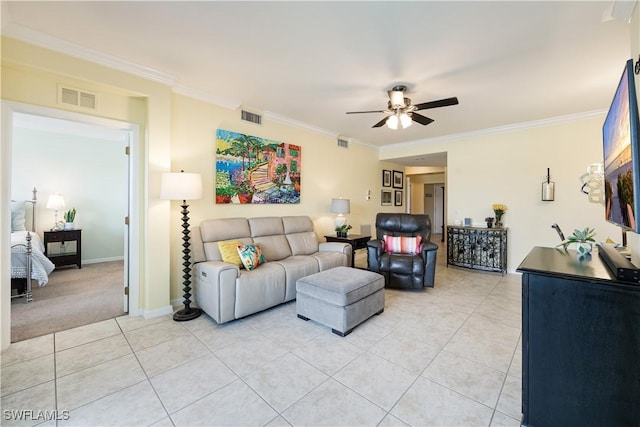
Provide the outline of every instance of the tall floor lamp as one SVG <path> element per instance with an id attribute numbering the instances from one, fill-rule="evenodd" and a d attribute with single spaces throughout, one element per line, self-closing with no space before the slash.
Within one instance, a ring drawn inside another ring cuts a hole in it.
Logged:
<path id="1" fill-rule="evenodd" d="M 183 250 L 183 276 L 184 308 L 175 312 L 173 318 L 176 321 L 186 321 L 194 319 L 202 314 L 202 309 L 191 307 L 191 273 L 189 223 L 187 200 L 196 200 L 202 198 L 202 183 L 200 174 L 192 173 L 185 173 L 182 171 L 178 173 L 166 172 L 161 175 L 161 185 L 160 198 L 166 200 L 182 200 L 182 206 Z"/>

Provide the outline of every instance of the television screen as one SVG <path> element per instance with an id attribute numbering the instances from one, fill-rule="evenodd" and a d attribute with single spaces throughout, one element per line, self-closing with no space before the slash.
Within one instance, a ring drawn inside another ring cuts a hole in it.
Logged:
<path id="1" fill-rule="evenodd" d="M 605 212 L 606 220 L 629 230 L 639 232 L 635 218 L 639 206 L 637 198 L 639 194 L 640 162 L 639 164 L 640 147 L 638 143 L 638 114 L 633 69 L 633 61 L 629 60 L 626 64 L 609 110 L 603 125 Z"/>

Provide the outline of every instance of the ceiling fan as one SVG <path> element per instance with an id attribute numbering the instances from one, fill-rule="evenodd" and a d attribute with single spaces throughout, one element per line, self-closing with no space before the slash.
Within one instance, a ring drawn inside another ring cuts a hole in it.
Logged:
<path id="1" fill-rule="evenodd" d="M 349 114 L 374 113 L 385 113 L 389 115 L 374 125 L 373 128 L 381 127 L 385 124 L 392 129 L 397 129 L 399 124 L 403 128 L 410 126 L 413 120 L 423 125 L 428 125 L 435 120 L 420 114 L 416 113 L 416 111 L 453 105 L 459 104 L 457 97 L 452 97 L 413 105 L 410 99 L 404 96 L 407 89 L 405 85 L 397 85 L 388 91 L 389 98 L 388 105 L 386 110 L 359 111 L 345 113 Z"/>

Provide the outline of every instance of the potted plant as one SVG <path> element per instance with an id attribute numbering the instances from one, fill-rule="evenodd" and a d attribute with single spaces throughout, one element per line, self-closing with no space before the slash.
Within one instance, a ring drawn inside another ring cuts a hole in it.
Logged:
<path id="1" fill-rule="evenodd" d="M 215 196 L 217 204 L 231 203 L 231 199 L 234 194 L 233 188 L 230 186 L 226 186 L 224 187 L 220 187 L 216 188 L 216 192 Z"/>
<path id="2" fill-rule="evenodd" d="M 572 235 L 556 246 L 562 246 L 566 251 L 568 246 L 572 244 L 576 244 L 576 248 L 578 257 L 583 257 L 589 254 L 592 250 L 592 244 L 596 242 L 594 238 L 595 234 L 595 229 L 587 227 L 583 230 L 575 229 Z"/>
<path id="3" fill-rule="evenodd" d="M 352 227 L 351 225 L 345 224 L 344 225 L 336 226 L 335 230 L 336 232 L 337 237 L 347 237 L 348 229 L 349 231 Z"/>
<path id="4" fill-rule="evenodd" d="M 74 228 L 74 222 L 76 214 L 76 210 L 77 209 L 73 208 L 64 213 L 64 218 L 65 222 L 64 227 L 65 230 L 73 230 Z"/>

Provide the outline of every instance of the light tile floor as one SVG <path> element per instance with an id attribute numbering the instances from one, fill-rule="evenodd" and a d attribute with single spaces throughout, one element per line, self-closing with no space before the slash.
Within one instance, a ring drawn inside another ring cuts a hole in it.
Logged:
<path id="1" fill-rule="evenodd" d="M 446 267 L 443 250 L 439 252 L 436 287 L 421 292 L 386 290 L 385 312 L 365 322 L 344 339 L 332 334 L 327 327 L 296 318 L 294 301 L 238 321 L 218 326 L 207 315 L 185 323 L 174 322 L 169 316 L 150 320 L 122 317 L 17 343 L 1 354 L 1 401 L 3 426 L 23 425 L 62 426 L 212 426 L 216 425 L 439 426 L 518 426 L 521 415 L 521 287 L 519 274 L 500 275 Z"/>

